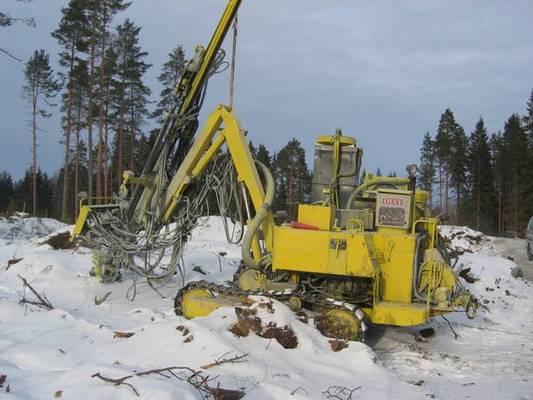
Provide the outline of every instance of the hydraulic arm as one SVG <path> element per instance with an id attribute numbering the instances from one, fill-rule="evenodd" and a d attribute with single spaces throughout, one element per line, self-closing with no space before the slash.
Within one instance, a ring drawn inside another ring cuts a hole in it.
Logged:
<path id="1" fill-rule="evenodd" d="M 220 52 L 222 43 L 234 19 L 242 0 L 230 0 L 214 32 L 207 48 L 197 46 L 194 57 L 187 64 L 183 75 L 176 89 L 176 101 L 173 109 L 169 111 L 142 172 L 141 177 L 154 184 L 153 178 L 159 170 L 164 169 L 168 174 L 176 170 L 187 153 L 198 124 L 198 116 L 205 94 L 209 77 L 216 72 L 223 60 L 223 56 Z M 143 221 L 146 211 L 154 205 L 151 201 L 154 193 L 165 183 L 156 180 L 154 185 L 138 185 L 134 190 L 129 202 L 126 214 L 127 218 L 140 225 Z"/>
<path id="2" fill-rule="evenodd" d="M 198 118 L 206 93 L 208 79 L 224 66 L 224 53 L 221 46 L 241 4 L 241 0 L 229 0 L 207 47 L 197 46 L 194 57 L 187 63 L 179 83 L 175 89 L 175 101 L 173 107 L 165 114 L 163 123 L 140 176 L 136 176 L 132 171 L 125 171 L 123 175 L 124 180 L 118 197 L 103 204 L 91 204 L 99 199 L 82 199 L 82 205 L 74 230 L 74 237 L 81 236 L 95 249 L 95 264 L 99 265 L 97 274 L 106 280 L 115 280 L 119 267 L 126 267 L 148 278 L 162 278 L 169 279 L 176 270 L 183 246 L 200 213 L 201 202 L 208 195 L 206 190 L 200 191 L 200 195 L 185 196 L 189 181 L 204 171 L 209 161 L 227 138 L 218 138 L 208 157 L 202 158 L 200 153 L 204 150 L 224 119 L 221 114 L 229 114 L 228 110 L 220 108 L 216 117 L 211 117 L 208 124 L 211 129 L 191 152 L 191 147 L 198 124 Z M 264 195 L 252 161 L 253 172 L 243 172 L 243 180 L 256 180 L 250 193 L 253 203 Z M 231 167 L 226 165 L 225 172 L 212 171 L 208 183 L 215 186 L 225 179 Z M 173 249 L 171 259 L 164 271 L 154 272 L 166 257 L 165 249 Z M 106 279 L 102 273 L 105 269 L 111 273 Z M 235 131 L 239 131 L 238 123 L 233 123 Z M 173 230 L 167 226 L 174 221 Z M 198 167 L 197 162 L 206 162 Z M 194 197 L 198 198 L 196 202 L 190 200 Z M 186 158 L 186 166 L 181 167 Z M 181 199 L 184 203 L 177 207 Z M 254 246 L 258 254 L 257 242 Z M 226 117 L 228 125 L 232 122 Z"/>

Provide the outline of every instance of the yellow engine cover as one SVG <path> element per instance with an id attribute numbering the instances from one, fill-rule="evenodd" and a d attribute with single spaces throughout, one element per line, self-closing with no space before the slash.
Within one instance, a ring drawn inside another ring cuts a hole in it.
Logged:
<path id="1" fill-rule="evenodd" d="M 340 275 L 379 279 L 380 298 L 376 300 L 410 303 L 412 299 L 413 262 L 415 250 L 415 237 L 402 230 L 388 230 L 384 232 L 373 232 L 327 231 L 298 229 L 286 226 L 277 226 L 274 233 L 273 262 L 273 270 L 284 270 L 308 273 Z"/>
<path id="2" fill-rule="evenodd" d="M 345 275 L 368 277 L 372 277 L 374 272 L 371 260 L 367 250 L 363 234 L 354 234 L 343 232 L 335 232 L 315 230 L 297 229 L 285 226 L 276 226 L 274 234 L 273 263 L 273 270 L 281 269 L 291 271 L 322 274 Z"/>

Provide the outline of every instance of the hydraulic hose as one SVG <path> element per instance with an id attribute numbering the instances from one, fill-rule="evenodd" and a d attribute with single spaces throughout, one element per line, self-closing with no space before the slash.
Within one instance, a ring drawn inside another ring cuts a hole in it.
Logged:
<path id="1" fill-rule="evenodd" d="M 422 241 L 427 237 L 427 234 L 422 234 L 417 237 L 416 240 L 415 253 L 413 265 L 413 293 L 415 297 L 419 300 L 427 301 L 427 298 L 418 293 L 418 287 L 419 281 L 418 283 L 419 270 L 421 267 L 419 260 L 420 254 L 420 249 Z"/>
<path id="2" fill-rule="evenodd" d="M 370 186 L 378 184 L 382 184 L 401 185 L 410 183 L 410 178 L 406 178 L 390 177 L 392 178 L 376 177 L 378 178 L 373 178 L 362 184 L 355 189 L 350 195 L 346 204 L 345 209 L 351 209 L 353 202 L 358 195 L 364 190 Z"/>
<path id="3" fill-rule="evenodd" d="M 275 184 L 274 179 L 269 169 L 262 163 L 256 160 L 255 161 L 260 168 L 266 182 L 266 189 L 264 201 L 260 209 L 256 211 L 256 214 L 245 233 L 242 244 L 242 257 L 244 264 L 251 268 L 258 269 L 260 268 L 260 264 L 253 258 L 251 249 L 252 245 L 252 241 L 264 220 L 267 218 L 270 212 L 275 193 Z"/>

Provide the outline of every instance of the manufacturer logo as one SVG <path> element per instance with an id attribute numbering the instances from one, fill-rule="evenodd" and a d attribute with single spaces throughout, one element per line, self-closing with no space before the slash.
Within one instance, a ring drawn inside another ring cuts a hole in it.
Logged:
<path id="1" fill-rule="evenodd" d="M 403 206 L 403 199 L 397 198 L 383 198 L 382 200 L 382 204 L 386 205 L 397 206 Z"/>

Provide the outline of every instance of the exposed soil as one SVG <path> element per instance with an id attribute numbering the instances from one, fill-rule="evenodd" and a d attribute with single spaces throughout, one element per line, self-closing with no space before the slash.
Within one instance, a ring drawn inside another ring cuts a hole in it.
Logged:
<path id="1" fill-rule="evenodd" d="M 270 321 L 264 328 L 260 318 L 256 316 L 256 310 L 245 307 L 235 307 L 235 312 L 237 316 L 237 322 L 229 327 L 229 331 L 238 337 L 246 337 L 252 332 L 258 336 L 267 339 L 274 339 L 283 347 L 287 349 L 292 349 L 297 347 L 298 343 L 297 337 L 292 328 L 288 326 L 280 327 Z"/>
<path id="2" fill-rule="evenodd" d="M 67 232 L 62 232 L 55 235 L 50 236 L 47 240 L 42 243 L 47 244 L 51 246 L 54 250 L 63 249 L 74 249 L 76 246 L 76 244 L 70 240 L 71 238 L 70 232 L 66 231 Z"/>

